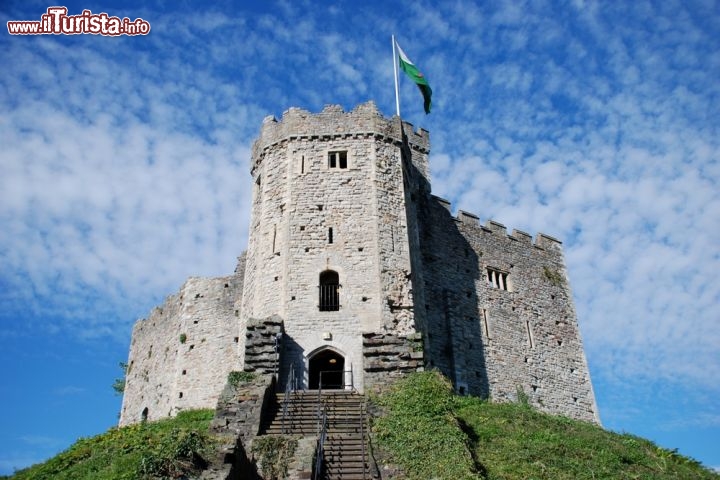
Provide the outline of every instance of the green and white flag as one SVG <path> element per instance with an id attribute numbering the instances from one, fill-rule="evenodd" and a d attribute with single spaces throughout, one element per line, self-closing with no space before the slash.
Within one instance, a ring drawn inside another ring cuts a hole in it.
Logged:
<path id="1" fill-rule="evenodd" d="M 432 91 L 425 77 L 407 56 L 397 43 L 395 43 L 398 52 L 400 68 L 405 72 L 408 77 L 416 83 L 422 94 L 424 99 L 424 110 L 426 114 L 430 113 L 431 107 L 431 101 Z"/>

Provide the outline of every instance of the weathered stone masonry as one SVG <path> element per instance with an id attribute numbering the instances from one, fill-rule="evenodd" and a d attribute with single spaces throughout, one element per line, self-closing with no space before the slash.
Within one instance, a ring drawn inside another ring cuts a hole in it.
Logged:
<path id="1" fill-rule="evenodd" d="M 134 327 L 121 425 L 171 415 L 184 408 L 214 407 L 230 370 L 279 371 L 279 389 L 293 370 L 301 388 L 318 382 L 319 369 L 342 368 L 341 386 L 362 391 L 386 384 L 389 377 L 434 366 L 452 379 L 457 391 L 511 401 L 522 391 L 542 410 L 598 422 L 594 397 L 580 337 L 560 241 L 541 234 L 535 239 L 517 229 L 509 235 L 503 225 L 490 221 L 481 226 L 477 216 L 461 211 L 453 218 L 449 203 L 431 194 L 429 175 L 429 134 L 395 118 L 386 120 L 370 102 L 348 113 L 333 105 L 316 115 L 293 107 L 279 121 L 268 116 L 253 147 L 251 167 L 253 196 L 248 247 L 234 275 L 218 279 L 190 279 L 177 294 Z"/>
<path id="2" fill-rule="evenodd" d="M 230 371 L 242 369 L 237 353 L 239 340 L 234 306 L 242 291 L 244 256 L 242 256 L 235 275 L 211 279 L 194 277 L 187 280 L 178 293 L 168 297 L 163 305 L 154 309 L 148 318 L 138 321 L 133 328 L 120 423 L 122 425 L 138 422 L 143 419 L 152 420 L 174 415 L 179 411 L 185 409 L 214 407 Z"/>

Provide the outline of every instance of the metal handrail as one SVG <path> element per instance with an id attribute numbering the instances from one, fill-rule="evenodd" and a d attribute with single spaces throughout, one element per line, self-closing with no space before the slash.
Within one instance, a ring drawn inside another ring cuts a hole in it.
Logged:
<path id="1" fill-rule="evenodd" d="M 362 403 L 360 407 L 361 413 L 361 435 L 362 441 L 361 441 L 363 469 L 362 471 L 363 479 L 364 480 L 366 479 L 366 473 L 368 465 L 368 461 L 366 457 L 366 446 L 365 427 L 364 429 L 366 419 L 365 418 L 365 413 L 364 403 Z"/>
<path id="2" fill-rule="evenodd" d="M 352 366 L 352 362 L 350 365 L 350 369 L 348 370 L 350 374 L 350 386 L 351 391 L 356 391 L 354 384 L 354 374 Z M 347 387 L 347 385 L 344 386 Z"/>
<path id="3" fill-rule="evenodd" d="M 314 480 L 321 478 L 321 473 L 323 469 L 324 461 L 324 445 L 327 435 L 327 412 L 325 408 L 323 408 L 322 413 L 321 428 L 318 436 L 318 440 L 316 448 L 315 464 L 314 473 Z"/>
<path id="4" fill-rule="evenodd" d="M 284 395 L 282 417 L 281 432 L 285 434 L 289 433 L 289 429 L 286 429 L 286 421 L 290 422 L 292 421 L 291 417 L 292 413 L 289 409 L 289 406 L 292 401 L 292 393 L 295 381 L 294 365 L 291 367 L 289 376 L 286 383 Z"/>
<path id="5" fill-rule="evenodd" d="M 321 407 L 322 401 L 321 399 L 322 385 L 322 372 L 319 372 L 319 379 L 317 399 L 316 406 L 316 413 L 317 423 L 316 432 L 319 437 L 320 434 Z"/>

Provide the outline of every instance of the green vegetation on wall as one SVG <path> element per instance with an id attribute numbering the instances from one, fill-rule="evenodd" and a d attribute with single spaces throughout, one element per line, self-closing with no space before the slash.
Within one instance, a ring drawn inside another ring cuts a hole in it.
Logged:
<path id="1" fill-rule="evenodd" d="M 114 390 L 116 395 L 121 395 L 124 393 L 127 373 L 129 373 L 129 367 L 127 363 L 123 362 L 119 362 L 119 366 L 121 369 L 123 374 L 122 377 L 115 379 L 112 385 L 113 390 Z"/>
<path id="2" fill-rule="evenodd" d="M 283 435 L 273 435 L 271 436 L 262 436 L 255 439 L 252 446 L 252 452 L 256 459 L 260 471 L 264 480 L 275 480 L 287 477 L 289 464 L 292 459 L 298 443 L 296 438 Z"/>
<path id="3" fill-rule="evenodd" d="M 236 371 L 231 371 L 228 375 L 228 382 L 233 388 L 237 388 L 238 386 L 242 384 L 251 382 L 257 378 L 257 374 L 252 372 Z"/>

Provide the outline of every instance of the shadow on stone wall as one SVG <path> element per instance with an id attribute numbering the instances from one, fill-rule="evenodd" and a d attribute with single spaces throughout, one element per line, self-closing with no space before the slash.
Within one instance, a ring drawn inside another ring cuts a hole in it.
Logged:
<path id="1" fill-rule="evenodd" d="M 291 379 L 291 375 L 295 377 L 291 387 L 293 390 L 302 389 L 307 375 L 304 363 L 304 349 L 292 337 L 285 333 L 282 338 L 280 348 L 280 368 L 278 378 L 279 378 L 277 387 L 279 392 L 283 392 Z"/>
<path id="2" fill-rule="evenodd" d="M 417 272 L 419 266 L 422 276 L 422 294 L 414 297 L 424 299 L 424 305 L 416 304 L 416 328 L 423 334 L 425 363 L 426 368 L 437 368 L 452 381 L 457 393 L 486 397 L 490 394 L 481 326 L 481 304 L 477 294 L 476 282 L 482 281 L 480 258 L 482 254 L 472 246 L 458 228 L 457 221 L 452 216 L 448 205 L 431 195 L 431 187 L 428 180 L 411 161 L 411 151 L 404 131 L 402 153 L 408 217 L 413 213 L 418 223 L 417 234 L 419 245 L 419 255 L 414 255 L 413 271 Z"/>

